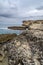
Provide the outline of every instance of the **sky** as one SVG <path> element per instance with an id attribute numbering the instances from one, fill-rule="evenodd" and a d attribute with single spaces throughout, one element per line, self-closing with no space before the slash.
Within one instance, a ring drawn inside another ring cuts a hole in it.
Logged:
<path id="1" fill-rule="evenodd" d="M 9 22 L 13 21 L 11 22 L 18 21 L 20 20 L 18 19 L 25 18 L 32 19 L 37 18 L 35 19 L 39 18 L 37 19 L 43 19 L 43 0 L 0 0 L 0 21 L 2 22 L 3 21 L 7 21 L 7 22 L 11 21 Z"/>

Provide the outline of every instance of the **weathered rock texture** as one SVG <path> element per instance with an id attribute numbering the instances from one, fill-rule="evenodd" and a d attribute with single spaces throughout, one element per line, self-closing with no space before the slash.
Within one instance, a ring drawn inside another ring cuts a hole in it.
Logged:
<path id="1" fill-rule="evenodd" d="M 24 23 L 21 25 L 25 26 L 29 26 L 33 24 L 43 24 L 43 20 L 27 20 L 22 22 Z"/>
<path id="2" fill-rule="evenodd" d="M 43 20 L 29 20 L 27 21 L 23 21 L 22 27 L 23 26 L 25 26 L 29 29 L 27 30 L 31 29 L 42 30 L 43 30 Z"/>
<path id="3" fill-rule="evenodd" d="M 3 45 L 1 48 L 1 50 L 2 50 L 4 55 L 8 54 L 7 55 L 8 59 L 8 64 L 11 65 L 43 65 L 43 31 L 39 30 L 33 30 L 35 29 L 31 30 L 27 30 L 25 31 L 21 34 L 16 37 L 8 43 Z"/>
<path id="4" fill-rule="evenodd" d="M 32 31 L 28 30 L 30 31 L 26 31 L 21 34 L 17 37 L 13 39 L 10 43 L 3 45 L 3 48 L 2 49 L 5 55 L 7 54 L 8 58 L 8 64 L 11 65 L 43 65 L 43 34 L 42 32 L 43 32 L 43 31 L 40 32 L 41 31 L 37 31 L 31 30 Z M 41 33 L 42 33 L 42 34 L 41 34 Z"/>

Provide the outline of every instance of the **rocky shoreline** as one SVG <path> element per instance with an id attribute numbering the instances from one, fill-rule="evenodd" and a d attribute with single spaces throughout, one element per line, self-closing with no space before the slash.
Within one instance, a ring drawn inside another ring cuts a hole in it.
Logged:
<path id="1" fill-rule="evenodd" d="M 1 52 L 0 53 L 0 57 L 2 55 L 3 56 L 4 55 L 3 59 L 6 55 L 8 59 L 8 65 L 43 65 L 43 31 L 41 30 L 32 29 L 34 30 L 32 30 L 31 28 L 30 30 L 26 30 L 19 35 L 18 35 L 11 40 L 11 41 L 5 43 L 8 43 L 1 46 L 0 44 L 1 49 L 0 47 Z M 37 29 L 40 28 L 41 24 L 40 25 L 39 27 L 37 25 Z M 33 28 L 35 27 L 31 25 Z M 43 30 L 43 28 L 42 26 L 41 29 L 42 28 Z M 1 60 L 2 62 L 4 61 L 2 60 Z M 34 25 L 35 25 L 35 24 L 34 23 Z"/>
<path id="2" fill-rule="evenodd" d="M 32 31 L 25 31 L 25 32 L 23 32 L 23 33 L 14 38 L 12 41 L 9 42 L 8 44 L 5 44 L 2 46 L 2 51 L 1 52 L 3 51 L 3 53 L 6 56 L 7 53 L 7 56 L 8 56 L 8 63 L 9 65 L 19 65 L 20 64 L 20 65 L 30 65 L 31 64 L 31 65 L 33 64 L 36 65 L 37 62 L 37 65 L 41 65 L 42 64 L 43 65 L 42 63 L 43 63 L 42 59 L 43 59 L 43 36 L 41 37 L 41 35 L 40 34 L 39 31 L 37 32 L 38 33 L 38 35 L 37 34 L 35 35 Z M 35 31 L 36 32 L 36 31 Z M 43 34 L 42 35 L 43 35 Z"/>

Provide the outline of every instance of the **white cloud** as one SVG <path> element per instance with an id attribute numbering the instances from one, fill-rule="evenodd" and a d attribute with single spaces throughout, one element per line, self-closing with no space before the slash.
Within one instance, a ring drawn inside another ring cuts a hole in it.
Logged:
<path id="1" fill-rule="evenodd" d="M 16 3 L 17 5 L 16 1 L 8 0 L 4 0 L 0 1 L 0 16 L 3 17 L 1 16 L 6 17 L 4 16 L 9 17 L 13 17 L 11 18 L 18 16 L 17 12 L 18 14 L 17 10 L 17 6 Z"/>
<path id="2" fill-rule="evenodd" d="M 23 17 L 35 16 L 42 16 L 43 14 L 43 10 L 31 9 L 33 10 L 23 11 L 20 16 Z"/>
<path id="3" fill-rule="evenodd" d="M 33 16 L 42 16 L 43 14 L 43 10 L 33 10 L 29 12 L 27 12 L 28 15 Z"/>
<path id="4" fill-rule="evenodd" d="M 0 18 L 4 18 L 2 17 L 8 18 L 12 18 L 19 17 L 23 17 L 36 16 L 42 16 L 43 14 L 43 10 L 39 10 L 35 8 L 42 6 L 40 5 L 43 5 L 43 4 L 42 0 L 38 1 L 40 0 L 36 1 L 38 0 L 0 0 Z M 33 3 L 34 3 L 34 4 L 33 5 Z M 38 3 L 39 3 L 39 4 L 38 5 Z"/>

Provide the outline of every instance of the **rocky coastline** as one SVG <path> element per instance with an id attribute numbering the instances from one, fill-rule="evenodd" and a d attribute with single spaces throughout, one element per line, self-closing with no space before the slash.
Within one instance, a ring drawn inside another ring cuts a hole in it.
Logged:
<path id="1" fill-rule="evenodd" d="M 29 30 L 26 30 L 19 35 L 17 35 L 16 37 L 14 36 L 12 40 L 10 40 L 8 43 L 7 41 L 5 43 L 7 43 L 7 44 L 4 44 L 2 45 L 0 44 L 0 51 L 2 51 L 0 52 L 0 56 L 2 56 L 3 57 L 3 59 L 0 59 L 0 62 L 3 62 L 3 60 L 5 58 L 6 55 L 8 59 L 8 65 L 43 65 L 43 30 L 40 30 L 40 29 L 43 29 L 42 23 L 39 23 L 40 24 L 39 26 L 37 26 L 37 23 L 34 24 L 34 27 L 32 23 L 30 26 L 28 25 L 28 26 L 30 29 Z M 41 25 L 41 28 L 40 28 Z M 32 29 L 31 29 L 32 28 Z"/>

